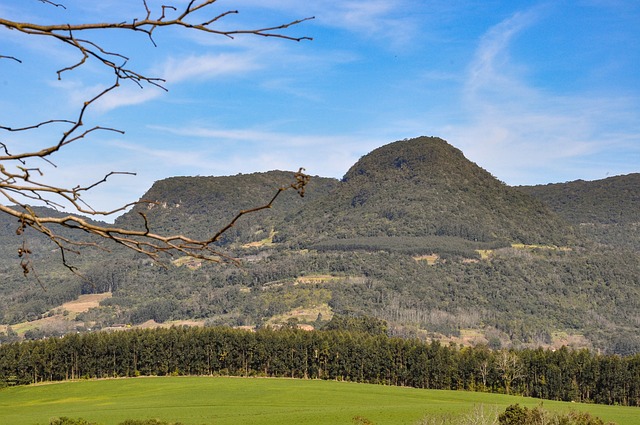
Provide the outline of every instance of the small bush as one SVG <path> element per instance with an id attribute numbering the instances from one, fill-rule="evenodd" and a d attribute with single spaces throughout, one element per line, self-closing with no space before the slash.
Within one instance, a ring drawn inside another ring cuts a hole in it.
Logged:
<path id="1" fill-rule="evenodd" d="M 415 425 L 498 425 L 498 416 L 496 408 L 487 408 L 483 405 L 476 405 L 473 410 L 460 417 L 453 417 L 448 415 L 440 416 L 428 416 L 424 418 Z"/>
<path id="2" fill-rule="evenodd" d="M 553 425 L 605 425 L 605 423 L 602 419 L 592 416 L 588 413 L 584 412 L 572 412 L 563 415 L 559 414 L 553 414 L 545 410 L 540 406 L 530 409 L 515 404 L 508 406 L 505 412 L 501 413 L 498 418 L 500 425 L 542 425 L 546 424 Z M 606 425 L 614 425 L 612 422 Z"/>

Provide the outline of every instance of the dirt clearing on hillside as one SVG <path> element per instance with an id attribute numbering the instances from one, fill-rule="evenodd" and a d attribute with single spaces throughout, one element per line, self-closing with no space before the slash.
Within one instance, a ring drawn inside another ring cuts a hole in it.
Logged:
<path id="1" fill-rule="evenodd" d="M 105 299 L 112 297 L 112 292 L 97 294 L 92 294 L 80 295 L 76 300 L 65 303 L 62 305 L 62 309 L 70 312 L 71 313 L 78 313 L 87 312 L 91 308 L 98 307 L 100 302 Z"/>

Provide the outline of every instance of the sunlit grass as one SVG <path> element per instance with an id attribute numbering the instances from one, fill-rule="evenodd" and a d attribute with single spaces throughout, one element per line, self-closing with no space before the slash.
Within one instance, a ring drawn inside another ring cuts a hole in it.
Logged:
<path id="1" fill-rule="evenodd" d="M 309 380 L 213 377 L 160 377 L 68 382 L 31 386 L 6 388 L 0 391 L 0 424 L 22 425 L 47 424 L 51 418 L 63 416 L 86 419 L 105 425 L 117 424 L 127 419 L 144 419 L 153 418 L 193 425 L 211 424 L 222 425 L 229 424 L 352 424 L 355 417 L 364 418 L 375 424 L 415 424 L 427 415 L 463 415 L 479 404 L 502 411 L 510 404 L 519 403 L 533 408 L 542 402 L 536 399 L 502 395 L 456 391 L 440 391 L 331 381 Z M 551 411 L 585 410 L 608 421 L 613 421 L 621 425 L 640 424 L 640 409 L 636 408 L 568 403 L 544 401 L 544 408 Z"/>

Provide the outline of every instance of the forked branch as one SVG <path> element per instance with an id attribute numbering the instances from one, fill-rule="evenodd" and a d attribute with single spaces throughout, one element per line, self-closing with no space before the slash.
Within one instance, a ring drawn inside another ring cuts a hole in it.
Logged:
<path id="1" fill-rule="evenodd" d="M 123 211 L 140 202 L 134 202 L 109 211 L 95 210 L 83 200 L 82 195 L 107 181 L 112 175 L 134 173 L 113 171 L 88 186 L 60 187 L 47 183 L 39 164 L 31 163 L 40 160 L 54 166 L 53 156 L 70 144 L 80 142 L 96 132 L 125 133 L 115 128 L 98 125 L 85 127 L 85 117 L 89 108 L 106 95 L 118 89 L 123 81 L 129 80 L 141 87 L 149 85 L 165 89 L 163 78 L 148 76 L 127 67 L 128 57 L 118 52 L 111 51 L 90 37 L 94 31 L 128 31 L 145 34 L 155 47 L 154 32 L 164 27 L 174 27 L 231 38 L 243 34 L 284 39 L 293 41 L 312 40 L 307 36 L 298 37 L 286 34 L 285 30 L 313 18 L 305 18 L 278 25 L 251 29 L 222 29 L 215 26 L 222 20 L 239 12 L 235 10 L 217 11 L 213 8 L 217 0 L 191 0 L 184 6 L 164 5 L 152 10 L 146 0 L 141 0 L 145 15 L 122 22 L 39 24 L 0 18 L 0 26 L 30 36 L 49 38 L 75 50 L 79 56 L 76 61 L 57 70 L 58 79 L 93 60 L 113 77 L 112 84 L 81 104 L 75 119 L 53 118 L 32 124 L 11 125 L 0 122 L 0 130 L 10 134 L 32 132 L 43 129 L 60 136 L 39 145 L 46 147 L 14 152 L 15 142 L 0 140 L 0 193 L 6 200 L 0 203 L 0 211 L 17 219 L 19 223 L 17 233 L 22 234 L 27 226 L 46 236 L 58 246 L 64 265 L 73 272 L 78 272 L 67 258 L 67 254 L 82 246 L 105 248 L 95 242 L 85 242 L 61 235 L 56 226 L 77 230 L 120 245 L 147 256 L 155 261 L 161 261 L 164 257 L 178 254 L 209 261 L 236 261 L 220 251 L 214 245 L 242 216 L 269 208 L 284 190 L 295 189 L 302 197 L 309 178 L 302 169 L 294 175 L 295 182 L 279 189 L 267 204 L 241 211 L 224 227 L 202 240 L 179 235 L 165 236 L 151 232 L 145 215 L 141 214 L 144 230 L 138 230 L 98 224 L 82 216 L 70 214 L 59 217 L 41 215 L 29 204 L 33 203 L 61 210 L 72 206 L 73 212 L 90 216 L 104 216 Z M 33 271 L 29 247 L 23 243 L 19 248 L 22 269 L 25 275 Z M 0 60 L 7 59 L 19 65 L 23 61 L 18 57 L 0 53 Z M 65 5 L 49 0 L 38 0 L 42 3 L 64 9 Z M 210 14 L 204 19 L 196 17 L 204 14 Z"/>
<path id="2" fill-rule="evenodd" d="M 141 217 L 144 221 L 144 230 L 137 230 L 117 227 L 105 226 L 76 215 L 69 215 L 61 217 L 46 217 L 38 215 L 33 208 L 24 204 L 19 208 L 5 206 L 0 204 L 0 211 L 15 217 L 20 222 L 16 232 L 21 235 L 27 227 L 31 228 L 45 235 L 57 245 L 60 251 L 64 266 L 75 273 L 77 269 L 67 261 L 67 252 L 79 253 L 75 247 L 89 246 L 102 248 L 94 242 L 82 242 L 70 239 L 61 235 L 54 230 L 55 225 L 77 230 L 109 240 L 144 255 L 157 262 L 162 263 L 164 253 L 170 257 L 179 254 L 197 259 L 214 262 L 238 262 L 235 258 L 223 253 L 214 244 L 219 241 L 223 234 L 235 225 L 240 218 L 246 215 L 270 208 L 282 192 L 289 190 L 295 190 L 300 196 L 304 196 L 305 190 L 310 177 L 301 169 L 293 175 L 295 181 L 287 186 L 280 187 L 266 204 L 252 208 L 240 211 L 222 228 L 207 238 L 201 239 L 191 238 L 180 234 L 165 236 L 151 232 L 145 215 L 141 213 Z M 28 252 L 24 245 L 18 249 L 21 255 Z M 94 211 L 93 214 L 107 214 L 115 212 L 104 212 Z M 22 262 L 25 275 L 29 271 Z M 66 199 L 69 195 L 63 195 Z M 122 208 L 134 205 L 130 204 Z M 139 201 L 143 203 L 148 201 Z"/>

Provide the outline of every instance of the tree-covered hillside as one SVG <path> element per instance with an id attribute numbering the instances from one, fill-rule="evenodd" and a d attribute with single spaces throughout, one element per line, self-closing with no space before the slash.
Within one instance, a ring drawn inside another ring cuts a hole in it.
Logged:
<path id="1" fill-rule="evenodd" d="M 221 247 L 242 261 L 240 267 L 173 257 L 167 268 L 112 246 L 111 251 L 85 250 L 76 259 L 85 278 L 81 280 L 61 268 L 56 250 L 33 234 L 15 235 L 15 223 L 0 221 L 0 253 L 4 258 L 0 288 L 0 323 L 13 324 L 58 313 L 51 309 L 82 294 L 111 292 L 98 307 L 73 317 L 73 328 L 93 329 L 115 325 L 188 319 L 219 325 L 322 327 L 334 314 L 372 316 L 388 321 L 391 334 L 423 338 L 442 338 L 465 343 L 489 343 L 492 347 L 552 345 L 559 341 L 624 354 L 640 352 L 640 252 L 612 239 L 605 247 L 582 230 L 584 226 L 557 207 L 525 193 L 528 189 L 507 187 L 441 139 L 424 137 L 389 144 L 360 159 L 341 180 L 313 177 L 303 199 L 292 191 L 284 192 L 272 209 L 244 217 L 226 236 Z M 279 187 L 290 184 L 294 173 L 281 171 L 224 177 L 178 177 L 157 182 L 143 198 L 154 203 L 138 206 L 117 220 L 120 225 L 142 225 L 138 212 L 144 212 L 156 231 L 194 235 L 219 229 L 240 210 L 265 204 Z M 16 249 L 25 241 L 32 248 L 39 280 L 22 276 Z M 619 223 L 634 223 L 638 198 L 628 197 Z M 622 180 L 611 180 L 608 194 L 633 189 Z M 597 214 L 610 207 L 594 208 Z"/>
<path id="2" fill-rule="evenodd" d="M 465 158 L 461 152 L 440 138 L 421 137 L 392 143 L 377 149 L 362 158 L 350 169 L 330 196 L 321 198 L 291 215 L 286 235 L 287 240 L 311 242 L 328 239 L 343 239 L 377 237 L 406 237 L 445 236 L 480 242 L 490 242 L 564 245 L 573 239 L 572 229 L 547 208 L 542 202 L 500 182 L 489 173 Z M 305 232 L 298 231 L 304 225 Z"/>
<path id="3" fill-rule="evenodd" d="M 588 237 L 596 241 L 606 244 L 619 247 L 623 246 L 640 251 L 640 173 L 610 177 L 602 180 L 590 181 L 579 180 L 565 183 L 518 187 L 523 191 L 539 199 L 564 218 L 575 226 Z"/>
<path id="4" fill-rule="evenodd" d="M 174 177 L 156 182 L 141 198 L 143 202 L 119 218 L 116 223 L 122 226 L 143 226 L 139 213 L 144 213 L 147 217 L 152 231 L 172 234 L 179 233 L 194 237 L 201 237 L 213 233 L 229 223 L 239 211 L 266 205 L 280 188 L 286 187 L 295 182 L 294 173 L 283 171 L 271 171 L 265 173 L 239 174 L 235 176 L 211 177 Z M 303 198 L 292 190 L 285 191 L 279 195 L 272 208 L 247 215 L 232 229 L 226 233 L 221 243 L 257 241 L 269 236 L 271 231 L 277 231 L 275 224 L 282 220 L 283 215 L 299 209 L 308 202 L 327 193 L 337 184 L 337 180 L 315 176 L 308 182 Z"/>

